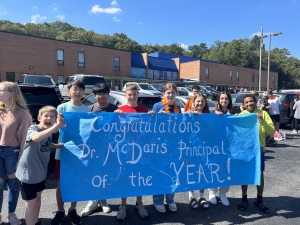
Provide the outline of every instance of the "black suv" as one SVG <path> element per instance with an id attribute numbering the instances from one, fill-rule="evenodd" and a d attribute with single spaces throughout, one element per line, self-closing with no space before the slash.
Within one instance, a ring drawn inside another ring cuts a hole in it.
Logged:
<path id="1" fill-rule="evenodd" d="M 280 124 L 282 125 L 286 125 L 291 123 L 290 112 L 290 102 L 292 102 L 294 100 L 294 96 L 298 94 L 295 92 L 281 93 L 283 92 L 275 92 L 272 94 L 280 98 L 279 99 L 281 104 L 279 107 L 280 115 Z M 240 106 L 244 105 L 243 104 L 243 99 L 244 95 L 249 94 L 251 93 L 249 92 L 238 92 L 236 98 L 235 102 L 233 104 L 233 113 L 240 113 Z M 262 96 L 262 92 L 260 92 L 259 94 L 259 98 L 260 100 Z"/>

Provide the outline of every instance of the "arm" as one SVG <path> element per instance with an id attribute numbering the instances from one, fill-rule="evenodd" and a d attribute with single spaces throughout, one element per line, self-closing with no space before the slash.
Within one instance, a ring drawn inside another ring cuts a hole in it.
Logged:
<path id="1" fill-rule="evenodd" d="M 20 145 L 19 158 L 20 159 L 23 153 L 25 143 L 26 139 L 27 133 L 28 128 L 32 125 L 32 118 L 30 114 L 26 111 L 26 114 L 22 114 L 22 118 L 19 119 L 22 119 L 22 122 L 17 132 L 18 140 L 20 141 Z"/>
<path id="2" fill-rule="evenodd" d="M 261 118 L 259 118 L 259 122 L 262 126 L 265 131 L 266 134 L 273 135 L 275 132 L 275 128 L 273 122 L 268 114 L 264 110 L 261 116 Z"/>
<path id="3" fill-rule="evenodd" d="M 58 131 L 59 129 L 65 127 L 64 118 L 62 114 L 58 114 L 58 116 L 55 124 L 51 127 L 47 129 L 37 133 L 31 137 L 32 141 L 37 142 L 39 142 L 48 137 L 52 134 Z"/>

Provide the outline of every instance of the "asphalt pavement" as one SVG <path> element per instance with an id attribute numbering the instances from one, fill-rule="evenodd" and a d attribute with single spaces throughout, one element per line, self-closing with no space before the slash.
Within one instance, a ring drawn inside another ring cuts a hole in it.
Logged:
<path id="1" fill-rule="evenodd" d="M 266 161 L 264 203 L 269 207 L 271 212 L 268 214 L 264 214 L 253 204 L 256 199 L 256 186 L 249 186 L 248 195 L 249 207 L 245 212 L 239 211 L 237 206 L 241 199 L 241 191 L 240 186 L 235 186 L 231 187 L 227 195 L 231 205 L 227 208 L 220 203 L 216 205 L 210 205 L 209 209 L 200 208 L 196 210 L 190 208 L 188 201 L 188 193 L 176 193 L 175 198 L 178 207 L 178 211 L 174 213 L 168 210 L 165 214 L 158 213 L 152 204 L 152 196 L 147 196 L 143 198 L 143 202 L 149 214 L 148 220 L 141 220 L 134 208 L 135 198 L 128 198 L 127 220 L 123 222 L 118 222 L 116 216 L 121 199 L 109 199 L 108 201 L 113 211 L 108 214 L 103 213 L 100 209 L 95 211 L 92 215 L 82 218 L 82 224 L 92 225 L 123 224 L 131 224 L 135 225 L 144 224 L 171 224 L 175 225 L 184 224 L 192 225 L 197 224 L 216 224 L 220 225 L 231 224 L 249 224 L 253 225 L 257 224 L 262 225 L 266 224 L 279 225 L 291 225 L 300 224 L 300 199 L 299 201 L 300 180 L 299 176 L 300 172 L 300 134 L 293 134 L 288 130 L 286 140 L 280 141 L 277 147 L 266 147 Z M 56 183 L 53 176 L 55 165 L 55 160 L 50 160 L 47 182 L 47 189 L 43 192 L 42 199 L 42 204 L 40 216 L 43 225 L 48 225 L 53 217 L 53 213 L 56 209 L 55 191 Z M 20 197 L 16 212 L 17 216 L 22 219 L 22 224 L 26 224 L 24 219 L 25 207 L 25 203 Z M 6 222 L 7 210 L 6 196 L 7 192 L 5 190 L 2 214 L 3 221 Z M 80 202 L 77 206 L 78 214 L 83 210 L 87 202 Z M 70 221 L 66 217 L 61 225 L 71 225 Z M 65 207 L 67 210 L 69 206 L 68 202 Z M 206 191 L 206 197 L 208 200 L 208 192 Z"/>

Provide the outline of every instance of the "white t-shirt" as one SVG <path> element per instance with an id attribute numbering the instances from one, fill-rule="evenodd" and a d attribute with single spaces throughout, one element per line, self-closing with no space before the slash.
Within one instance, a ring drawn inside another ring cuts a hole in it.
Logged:
<path id="1" fill-rule="evenodd" d="M 269 109 L 269 114 L 272 115 L 276 115 L 280 114 L 279 109 L 279 105 L 281 104 L 279 99 L 277 96 L 275 99 L 271 100 L 269 98 L 268 103 L 269 103 L 271 107 Z"/>

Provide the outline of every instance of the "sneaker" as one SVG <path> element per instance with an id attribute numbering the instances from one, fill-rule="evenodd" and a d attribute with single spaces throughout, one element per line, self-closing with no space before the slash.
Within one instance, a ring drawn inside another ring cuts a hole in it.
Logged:
<path id="1" fill-rule="evenodd" d="M 106 200 L 99 200 L 98 203 L 100 207 L 101 207 L 103 212 L 105 213 L 109 213 L 112 212 L 112 211 Z"/>
<path id="2" fill-rule="evenodd" d="M 225 206 L 229 206 L 230 204 L 226 196 L 226 194 L 220 194 L 219 198 L 220 198 L 223 205 Z"/>
<path id="3" fill-rule="evenodd" d="M 291 133 L 297 134 L 298 133 L 295 129 L 291 131 L 293 132 Z"/>
<path id="4" fill-rule="evenodd" d="M 72 224 L 75 225 L 80 225 L 81 223 L 81 217 L 77 214 L 76 209 L 72 209 L 72 210 L 68 212 L 68 216 L 71 221 Z"/>
<path id="5" fill-rule="evenodd" d="M 81 213 L 81 216 L 87 216 L 91 214 L 92 212 L 98 208 L 98 201 L 89 201 L 85 208 L 84 209 Z"/>
<path id="6" fill-rule="evenodd" d="M 281 137 L 274 137 L 274 140 L 281 141 L 284 139 Z"/>
<path id="7" fill-rule="evenodd" d="M 166 211 L 166 209 L 164 205 L 158 205 L 154 204 L 155 209 L 159 212 L 161 213 L 165 213 Z"/>
<path id="8" fill-rule="evenodd" d="M 60 225 L 62 221 L 65 217 L 66 216 L 64 211 L 57 211 L 53 213 L 56 213 L 55 217 L 52 219 L 51 224 L 52 225 Z"/>
<path id="9" fill-rule="evenodd" d="M 212 204 L 217 204 L 217 200 L 216 196 L 214 192 L 209 191 L 209 202 Z"/>
<path id="10" fill-rule="evenodd" d="M 177 211 L 177 207 L 175 203 L 170 203 L 169 205 L 168 203 L 169 210 L 173 212 L 176 212 Z"/>
<path id="11" fill-rule="evenodd" d="M 12 225 L 20 225 L 21 223 L 21 222 L 17 217 L 15 214 L 16 213 L 9 213 L 8 218 L 7 216 L 8 220 L 8 224 L 9 223 Z"/>
<path id="12" fill-rule="evenodd" d="M 140 217 L 143 219 L 149 218 L 148 217 L 148 213 L 146 209 L 145 208 L 142 203 L 138 204 L 137 205 L 137 202 L 135 207 L 138 212 Z"/>
<path id="13" fill-rule="evenodd" d="M 125 220 L 127 216 L 127 211 L 126 213 L 127 207 L 128 206 L 121 205 L 119 208 L 119 210 L 117 214 L 117 220 L 122 221 L 124 221 Z"/>

